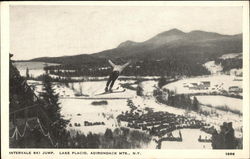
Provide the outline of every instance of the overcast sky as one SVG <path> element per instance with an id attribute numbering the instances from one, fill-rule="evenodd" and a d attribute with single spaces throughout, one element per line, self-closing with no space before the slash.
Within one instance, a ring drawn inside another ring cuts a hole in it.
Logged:
<path id="1" fill-rule="evenodd" d="M 152 7 L 108 7 L 72 6 L 10 6 L 10 52 L 14 54 L 14 59 L 30 59 L 38 57 L 72 55 L 87 53 L 93 53 L 117 47 L 122 42 L 129 40 L 140 42 L 144 41 L 154 36 L 159 33 L 173 28 L 177 28 L 185 32 L 196 30 L 201 30 L 215 32 L 223 34 L 235 34 L 242 33 L 242 7 Z"/>

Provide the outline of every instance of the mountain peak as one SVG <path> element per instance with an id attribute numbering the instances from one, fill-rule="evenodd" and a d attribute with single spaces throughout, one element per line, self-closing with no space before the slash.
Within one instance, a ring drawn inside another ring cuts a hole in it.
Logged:
<path id="1" fill-rule="evenodd" d="M 119 48 L 131 46 L 138 44 L 137 43 L 133 41 L 129 40 L 126 41 L 121 43 L 118 47 Z"/>
<path id="2" fill-rule="evenodd" d="M 165 45 L 168 43 L 178 40 L 183 39 L 185 37 L 186 33 L 182 32 L 182 31 L 175 28 L 170 30 L 169 30 L 161 33 L 146 41 L 146 43 L 148 43 L 152 44 L 156 46 Z"/>
<path id="3" fill-rule="evenodd" d="M 174 28 L 174 29 L 169 30 L 161 33 L 156 36 L 162 36 L 175 35 L 181 35 L 186 34 L 184 32 L 178 29 Z"/>
<path id="4" fill-rule="evenodd" d="M 184 32 L 176 28 L 174 28 L 169 30 L 168 31 L 168 32 L 179 33 L 184 33 Z"/>

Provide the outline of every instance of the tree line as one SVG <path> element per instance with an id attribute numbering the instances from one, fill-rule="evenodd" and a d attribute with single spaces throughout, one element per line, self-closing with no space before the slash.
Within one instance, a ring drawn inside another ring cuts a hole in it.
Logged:
<path id="1" fill-rule="evenodd" d="M 196 111 L 197 113 L 199 110 L 200 106 L 199 102 L 195 96 L 191 100 L 191 96 L 187 94 L 175 94 L 175 92 L 167 89 L 162 90 L 158 89 L 157 89 L 155 90 L 154 90 L 153 94 L 158 102 L 171 106 L 178 108 L 179 108 Z"/>
<path id="2" fill-rule="evenodd" d="M 171 76 L 182 75 L 191 76 L 206 75 L 210 74 L 210 72 L 200 64 L 195 62 L 182 61 L 182 60 L 175 58 L 168 58 L 170 59 L 158 60 L 139 60 L 134 62 L 128 67 L 124 70 L 123 75 L 132 76 L 162 76 L 160 75 Z M 106 62 L 104 62 L 96 65 L 88 64 L 90 63 L 76 65 L 74 64 L 64 64 L 57 66 L 49 66 L 45 68 L 49 70 L 51 74 L 67 77 L 88 76 L 108 76 L 112 69 L 110 65 Z M 72 72 L 68 71 L 61 71 L 64 70 L 76 70 Z"/>
<path id="3" fill-rule="evenodd" d="M 242 68 L 242 61 L 243 63 L 242 59 L 234 58 L 230 58 L 228 59 L 217 59 L 215 60 L 215 64 L 217 65 L 221 64 L 222 68 L 223 68 L 223 72 L 230 71 L 232 69 L 238 69 Z"/>

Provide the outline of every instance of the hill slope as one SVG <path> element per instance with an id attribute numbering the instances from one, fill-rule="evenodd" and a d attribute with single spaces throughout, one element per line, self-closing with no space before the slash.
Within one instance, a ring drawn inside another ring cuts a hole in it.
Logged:
<path id="1" fill-rule="evenodd" d="M 146 59 L 144 58 L 153 59 L 163 59 L 169 56 L 175 56 L 179 57 L 180 55 L 186 58 L 188 56 L 197 56 L 203 59 L 197 59 L 203 61 L 205 56 L 205 58 L 217 57 L 222 55 L 222 54 L 234 52 L 242 52 L 242 34 L 234 35 L 223 35 L 216 33 L 200 31 L 194 31 L 187 33 L 181 31 L 176 29 L 173 29 L 168 31 L 161 33 L 150 39 L 144 42 L 138 43 L 133 42 L 129 41 L 124 44 L 123 43 L 116 48 L 115 49 L 107 50 L 97 53 L 91 55 L 96 57 L 107 58 L 127 58 Z"/>
<path id="2" fill-rule="evenodd" d="M 40 61 L 45 62 L 60 63 L 64 66 L 73 66 L 78 69 L 83 67 L 87 70 L 93 68 L 98 70 L 98 67 L 108 66 L 107 59 L 114 59 L 118 63 L 123 63 L 119 59 L 121 58 L 125 60 L 131 59 L 135 61 L 133 65 L 129 71 L 124 71 L 125 74 L 135 75 L 135 68 L 138 75 L 155 75 L 163 73 L 166 74 L 179 73 L 189 75 L 207 74 L 207 70 L 204 70 L 202 63 L 216 59 L 224 54 L 233 53 L 242 53 L 242 34 L 232 35 L 224 35 L 216 33 L 196 30 L 186 33 L 176 29 L 171 29 L 171 30 L 163 32 L 143 42 L 134 42 L 129 40 L 122 43 L 117 47 L 113 49 L 107 50 L 92 54 L 81 54 L 81 55 L 46 58 L 38 58 L 30 60 L 32 61 Z M 136 68 L 135 66 L 139 66 L 139 69 Z M 159 68 L 163 70 L 159 72 Z"/>
<path id="3" fill-rule="evenodd" d="M 38 61 L 47 62 L 62 63 L 66 64 L 71 63 L 98 63 L 103 61 L 103 58 L 115 59 L 116 58 L 151 59 L 162 59 L 166 58 L 170 56 L 181 56 L 185 58 L 185 60 L 187 56 L 197 56 L 204 59 L 197 59 L 202 61 L 208 58 L 218 57 L 222 55 L 221 54 L 242 52 L 242 34 L 232 35 L 222 35 L 217 33 L 200 31 L 192 31 L 188 33 L 183 32 L 177 29 L 173 29 L 168 31 L 161 33 L 144 42 L 140 42 L 127 41 L 122 43 L 116 48 L 92 54 L 84 54 L 72 56 L 52 57 L 45 57 L 33 59 L 30 61 Z"/>

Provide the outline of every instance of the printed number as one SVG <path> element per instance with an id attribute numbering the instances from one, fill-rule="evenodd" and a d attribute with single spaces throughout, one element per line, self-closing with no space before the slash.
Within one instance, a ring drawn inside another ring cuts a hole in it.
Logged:
<path id="1" fill-rule="evenodd" d="M 233 152 L 226 152 L 226 155 L 235 155 L 235 153 Z"/>

